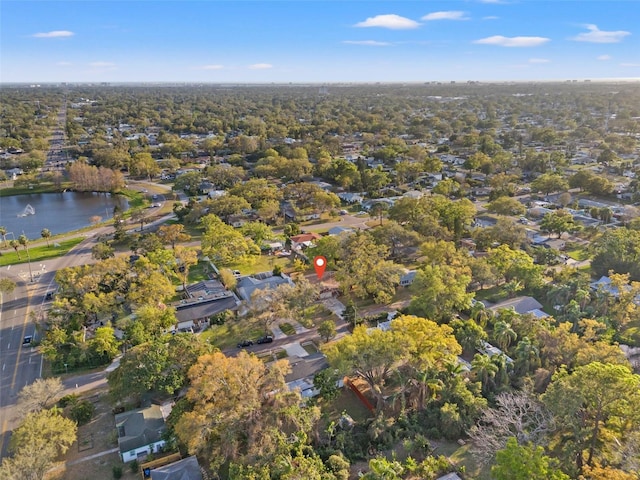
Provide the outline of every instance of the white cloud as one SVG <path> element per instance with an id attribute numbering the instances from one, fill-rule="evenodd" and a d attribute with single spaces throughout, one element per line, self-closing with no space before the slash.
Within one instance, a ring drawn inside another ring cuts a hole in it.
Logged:
<path id="1" fill-rule="evenodd" d="M 33 34 L 32 36 L 36 38 L 59 38 L 70 37 L 74 35 L 74 32 L 64 30 L 60 30 L 58 31 L 42 32 Z"/>
<path id="2" fill-rule="evenodd" d="M 484 20 L 496 20 L 500 18 L 497 16 L 485 16 L 481 18 Z"/>
<path id="3" fill-rule="evenodd" d="M 391 44 L 392 43 L 379 41 L 372 40 L 368 40 L 356 41 L 346 40 L 341 43 L 353 45 L 372 46 L 390 46 Z"/>
<path id="4" fill-rule="evenodd" d="M 593 24 L 584 25 L 590 31 L 581 33 L 571 39 L 577 41 L 595 43 L 618 43 L 622 41 L 624 37 L 632 34 L 627 31 L 605 31 L 599 30 L 597 26 Z"/>
<path id="5" fill-rule="evenodd" d="M 529 63 L 534 64 L 540 64 L 549 63 L 550 61 L 549 59 L 541 58 L 530 58 L 529 61 Z"/>
<path id="6" fill-rule="evenodd" d="M 205 70 L 219 70 L 224 69 L 224 65 L 214 64 L 210 64 L 208 65 L 204 65 L 200 67 L 200 69 Z"/>
<path id="7" fill-rule="evenodd" d="M 58 66 L 70 66 L 73 64 L 70 62 L 64 61 L 60 61 L 55 64 Z"/>
<path id="8" fill-rule="evenodd" d="M 470 18 L 466 14 L 466 12 L 460 11 L 441 11 L 429 13 L 420 19 L 424 21 L 445 20 L 467 20 Z"/>
<path id="9" fill-rule="evenodd" d="M 353 25 L 356 27 L 379 27 L 397 30 L 408 29 L 413 29 L 419 27 L 420 23 L 410 19 L 394 14 L 387 14 L 368 18 L 364 21 Z"/>
<path id="10" fill-rule="evenodd" d="M 625 67 L 632 67 L 636 68 L 640 67 L 640 63 L 620 63 L 620 66 Z"/>
<path id="11" fill-rule="evenodd" d="M 601 61 L 607 61 L 611 59 L 612 57 L 609 55 L 601 55 L 595 58 L 598 60 Z"/>
<path id="12" fill-rule="evenodd" d="M 495 45 L 506 47 L 533 47 L 541 45 L 548 42 L 551 39 L 544 37 L 526 36 L 506 37 L 499 35 L 488 37 L 482 39 L 476 40 L 472 43 L 478 44 Z"/>
<path id="13" fill-rule="evenodd" d="M 112 62 L 96 61 L 97 62 L 92 62 L 88 64 L 90 67 L 97 68 L 111 68 L 116 66 L 116 64 Z"/>
<path id="14" fill-rule="evenodd" d="M 248 66 L 249 69 L 256 70 L 268 69 L 273 68 L 273 65 L 266 63 L 259 63 L 257 64 L 253 64 Z"/>

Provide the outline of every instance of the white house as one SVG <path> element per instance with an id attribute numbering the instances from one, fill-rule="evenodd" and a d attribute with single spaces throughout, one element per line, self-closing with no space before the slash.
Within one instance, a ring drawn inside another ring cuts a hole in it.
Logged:
<path id="1" fill-rule="evenodd" d="M 142 458 L 149 454 L 158 452 L 165 445 L 165 441 L 162 436 L 166 429 L 165 420 L 171 409 L 170 405 L 165 406 L 153 405 L 149 407 L 125 412 L 115 415 L 115 420 L 118 436 L 118 446 L 123 462 L 128 462 Z"/>

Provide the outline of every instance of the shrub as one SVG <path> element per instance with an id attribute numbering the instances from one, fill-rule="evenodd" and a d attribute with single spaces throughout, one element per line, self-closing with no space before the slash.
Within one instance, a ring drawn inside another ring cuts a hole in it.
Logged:
<path id="1" fill-rule="evenodd" d="M 135 461 L 130 462 L 129 466 L 132 473 L 137 473 L 139 468 L 139 465 L 137 460 L 133 460 Z"/>
<path id="2" fill-rule="evenodd" d="M 112 468 L 112 470 L 113 478 L 116 479 L 116 480 L 121 478 L 123 474 L 123 471 L 122 466 L 118 465 L 114 465 Z"/>
<path id="3" fill-rule="evenodd" d="M 95 410 L 93 403 L 88 400 L 81 400 L 83 401 L 78 401 L 71 407 L 69 415 L 72 420 L 76 421 L 78 425 L 82 425 L 88 422 L 93 417 Z"/>
<path id="4" fill-rule="evenodd" d="M 78 400 L 78 396 L 74 394 L 69 394 L 64 396 L 58 400 L 58 405 L 60 408 L 64 408 L 68 406 L 69 405 L 75 404 Z"/>

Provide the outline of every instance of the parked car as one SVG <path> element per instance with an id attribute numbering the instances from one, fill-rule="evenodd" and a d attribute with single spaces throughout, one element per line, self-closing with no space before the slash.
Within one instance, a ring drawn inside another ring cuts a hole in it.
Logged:
<path id="1" fill-rule="evenodd" d="M 237 345 L 238 348 L 243 348 L 251 346 L 255 343 L 254 342 L 250 340 L 245 340 L 247 339 L 240 341 Z"/>
<path id="2" fill-rule="evenodd" d="M 257 344 L 259 344 L 272 343 L 274 339 L 272 336 L 267 335 L 262 337 L 257 340 Z"/>
<path id="3" fill-rule="evenodd" d="M 348 211 L 346 210 L 340 210 L 339 213 L 341 215 L 347 215 L 348 213 Z"/>
<path id="4" fill-rule="evenodd" d="M 238 270 L 233 270 L 232 272 L 235 277 L 240 277 L 242 275 L 240 271 Z"/>

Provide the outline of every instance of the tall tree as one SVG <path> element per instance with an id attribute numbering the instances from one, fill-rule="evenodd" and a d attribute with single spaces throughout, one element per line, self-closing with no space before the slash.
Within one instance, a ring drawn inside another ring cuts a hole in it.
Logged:
<path id="1" fill-rule="evenodd" d="M 170 225 L 161 225 L 158 230 L 158 236 L 163 243 L 171 245 L 171 246 L 174 251 L 176 247 L 176 243 L 187 242 L 190 240 L 191 236 L 184 231 L 184 225 L 180 224 L 174 224 Z"/>
<path id="2" fill-rule="evenodd" d="M 46 228 L 45 228 L 41 230 L 41 237 L 45 239 L 48 247 L 50 246 L 49 244 L 49 240 L 52 235 L 50 230 Z"/>
<path id="3" fill-rule="evenodd" d="M 505 448 L 496 453 L 496 462 L 491 470 L 492 477 L 498 480 L 570 480 L 570 477 L 561 471 L 554 463 L 552 459 L 544 454 L 544 450 L 541 446 L 536 447 L 531 445 L 518 445 L 517 440 L 513 437 L 508 440 Z"/>
<path id="4" fill-rule="evenodd" d="M 640 428 L 640 412 L 636 407 L 640 402 L 640 375 L 634 375 L 627 366 L 595 362 L 577 368 L 570 374 L 565 370 L 559 370 L 543 397 L 544 404 L 555 414 L 560 432 L 571 438 L 561 446 L 568 459 L 574 459 L 577 472 L 581 471 L 584 466 L 593 466 L 596 461 L 602 461 L 615 443 L 624 444 L 628 435 L 636 429 Z"/>
<path id="5" fill-rule="evenodd" d="M 228 357 L 219 352 L 201 356 L 190 369 L 188 374 L 191 384 L 186 397 L 193 407 L 190 411 L 184 413 L 176 422 L 175 431 L 179 441 L 183 443 L 191 454 L 197 454 L 206 460 L 213 471 L 229 461 L 247 466 L 273 454 L 277 447 L 282 430 L 287 431 L 289 425 L 295 424 L 295 407 L 300 401 L 299 393 L 288 391 L 284 378 L 288 368 L 288 361 L 278 361 L 269 366 L 253 355 L 242 350 L 237 357 Z M 194 435 L 196 431 L 202 434 Z"/>

